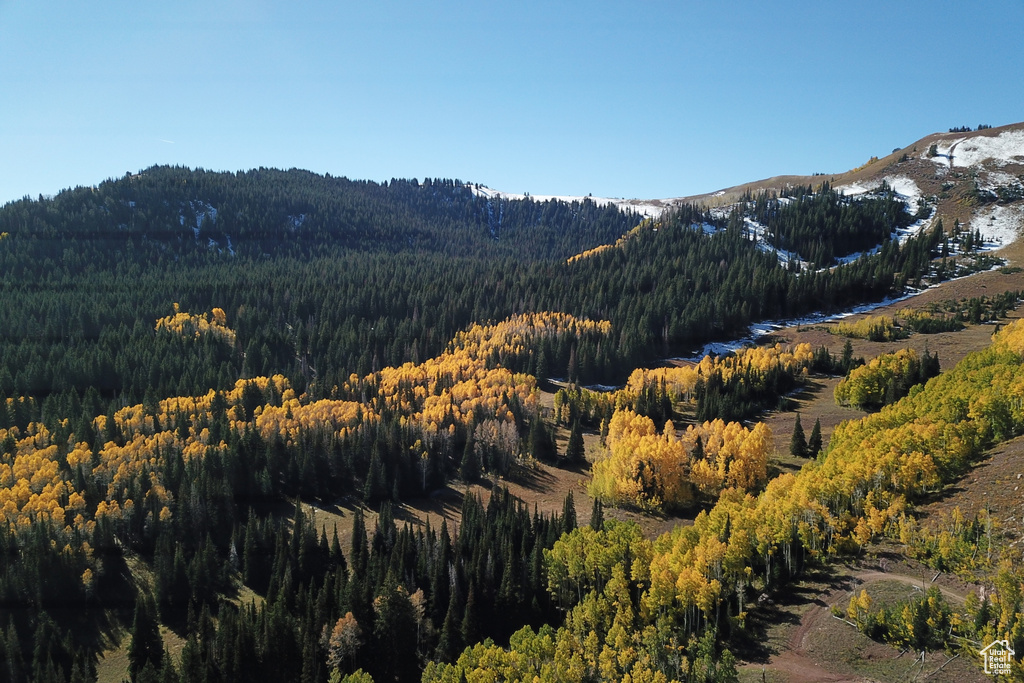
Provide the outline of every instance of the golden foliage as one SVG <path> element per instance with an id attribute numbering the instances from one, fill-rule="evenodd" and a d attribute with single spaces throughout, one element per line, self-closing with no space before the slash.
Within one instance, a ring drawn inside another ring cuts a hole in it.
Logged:
<path id="1" fill-rule="evenodd" d="M 570 264 L 590 257 L 614 248 L 621 248 L 628 241 L 639 234 L 642 229 L 655 227 L 661 224 L 654 223 L 649 219 L 644 219 L 640 224 L 633 228 L 617 239 L 615 243 L 610 245 L 608 244 L 601 245 L 572 256 L 567 259 L 566 263 Z"/>
<path id="2" fill-rule="evenodd" d="M 736 374 L 742 375 L 750 370 L 763 374 L 776 369 L 788 372 L 795 372 L 809 366 L 813 360 L 813 349 L 809 343 L 801 343 L 791 348 L 778 343 L 773 346 L 743 348 L 728 356 L 720 357 L 705 356 L 698 364 L 685 366 L 634 370 L 627 381 L 627 390 L 637 394 L 647 387 L 664 382 L 666 390 L 688 401 L 699 379 L 718 373 L 726 383 Z"/>
<path id="3" fill-rule="evenodd" d="M 919 367 L 918 354 L 912 349 L 900 349 L 893 353 L 879 355 L 867 364 L 859 367 L 853 368 L 845 378 L 841 380 L 834 390 L 834 399 L 839 405 L 868 406 L 879 406 L 885 404 L 887 388 L 898 378 L 910 378 L 911 370 Z"/>
<path id="4" fill-rule="evenodd" d="M 14 453 L 0 455 L 0 519 L 15 529 L 28 526 L 33 520 L 50 520 L 59 527 L 91 529 L 98 518 L 119 522 L 142 508 L 163 522 L 172 518 L 175 502 L 159 476 L 169 454 L 180 453 L 185 461 L 227 451 L 227 443 L 210 435 L 217 409 L 223 410 L 229 428 L 241 432 L 254 427 L 264 439 L 279 438 L 283 444 L 297 444 L 305 432 L 329 432 L 341 441 L 353 435 L 361 424 L 378 420 L 383 410 L 399 417 L 403 425 L 420 430 L 427 437 L 461 426 L 477 425 L 477 438 L 508 448 L 508 430 L 515 425 L 510 403 L 515 400 L 524 411 L 533 411 L 537 401 L 535 381 L 531 376 L 513 373 L 499 365 L 502 356 L 528 352 L 534 339 L 569 334 L 608 334 L 610 323 L 579 320 L 559 312 L 518 316 L 494 325 L 478 325 L 458 334 L 444 353 L 423 363 L 384 369 L 365 378 L 352 377 L 344 389 L 352 399 L 300 400 L 282 375 L 240 380 L 228 391 L 162 399 L 155 406 L 131 405 L 94 419 L 93 429 L 102 436 L 117 432 L 119 438 L 98 443 L 94 449 L 71 434 L 60 444 L 43 424 L 30 424 L 25 431 L 0 429 L 0 440 L 14 439 Z M 183 313 L 176 304 L 174 314 L 157 322 L 157 329 L 194 338 L 209 334 L 234 344 L 234 333 L 226 325 L 226 316 L 220 308 L 199 316 Z M 105 496 L 90 510 L 81 492 L 75 491 L 70 474 L 77 472 L 99 484 Z M 127 493 L 141 480 L 146 500 L 131 501 Z M 243 405 L 255 392 L 259 403 L 254 410 Z"/>
<path id="5" fill-rule="evenodd" d="M 198 339 L 205 336 L 209 336 L 221 340 L 230 346 L 234 346 L 236 337 L 235 332 L 226 326 L 226 313 L 221 308 L 214 308 L 210 314 L 191 314 L 181 311 L 178 303 L 174 303 L 174 314 L 157 320 L 155 328 L 158 332 L 162 330 L 187 338 Z"/>
<path id="6" fill-rule="evenodd" d="M 695 502 L 697 493 L 713 497 L 725 488 L 753 489 L 763 484 L 767 476 L 767 458 L 772 442 L 771 430 L 761 422 L 750 430 L 735 422 L 725 423 L 720 419 L 689 427 L 678 437 L 672 422 L 667 423 L 662 433 L 658 433 L 652 420 L 628 410 L 616 410 L 609 423 L 608 439 L 609 456 L 594 463 L 590 494 L 612 503 L 636 505 L 645 509 L 685 507 Z"/>
<path id="7" fill-rule="evenodd" d="M 828 331 L 834 335 L 877 341 L 892 341 L 908 337 L 908 332 L 898 325 L 895 318 L 880 315 L 878 316 L 867 316 L 855 322 L 841 322 L 831 326 Z"/>

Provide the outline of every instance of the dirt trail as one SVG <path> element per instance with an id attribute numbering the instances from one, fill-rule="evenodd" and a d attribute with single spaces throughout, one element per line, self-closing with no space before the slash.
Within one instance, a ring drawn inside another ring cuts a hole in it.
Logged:
<path id="1" fill-rule="evenodd" d="M 919 588 L 925 591 L 932 586 L 937 586 L 945 597 L 961 604 L 965 603 L 966 593 L 941 584 L 926 582 L 921 576 L 915 577 L 906 575 L 873 570 L 857 571 L 852 578 L 856 580 L 862 585 L 873 581 L 895 581 Z"/>
<path id="2" fill-rule="evenodd" d="M 859 591 L 862 586 L 879 581 L 894 581 L 919 588 L 936 585 L 945 597 L 962 605 L 969 589 L 958 589 L 937 583 L 930 582 L 925 578 L 898 573 L 893 573 L 872 569 L 858 569 L 849 574 L 844 584 L 820 596 L 802 615 L 799 623 L 787 640 L 786 649 L 772 656 L 766 665 L 752 664 L 743 667 L 756 673 L 759 668 L 766 672 L 766 680 L 776 680 L 781 674 L 785 680 L 794 683 L 830 682 L 835 683 L 869 683 L 872 679 L 857 675 L 830 670 L 827 662 L 822 662 L 810 652 L 809 635 L 815 630 L 822 627 L 823 621 L 834 618 L 831 613 L 831 605 L 841 603 L 846 595 L 853 591 Z M 767 678 L 768 671 L 776 678 L 772 679 Z"/>

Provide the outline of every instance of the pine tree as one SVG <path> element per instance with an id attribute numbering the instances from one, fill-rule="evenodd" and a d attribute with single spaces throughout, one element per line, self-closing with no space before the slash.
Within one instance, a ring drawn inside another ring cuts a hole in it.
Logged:
<path id="1" fill-rule="evenodd" d="M 472 438 L 468 438 L 466 443 L 461 460 L 459 471 L 459 475 L 462 480 L 467 483 L 475 481 L 479 478 L 480 471 L 479 464 L 479 459 L 476 454 Z"/>
<path id="2" fill-rule="evenodd" d="M 853 349 L 851 340 L 848 337 L 845 341 L 842 352 L 840 364 L 842 373 L 848 373 L 853 366 Z"/>
<path id="3" fill-rule="evenodd" d="M 573 424 L 571 429 L 566 452 L 566 457 L 569 462 L 576 464 L 586 462 L 584 445 L 581 431 L 578 419 Z"/>
<path id="4" fill-rule="evenodd" d="M 821 434 L 820 417 L 815 422 L 807 444 L 807 457 L 814 458 L 820 453 L 822 446 L 822 438 Z"/>
<path id="5" fill-rule="evenodd" d="M 542 345 L 538 354 L 536 368 L 536 378 L 539 383 L 545 381 L 549 372 L 548 361 L 544 346 Z"/>
<path id="6" fill-rule="evenodd" d="M 163 643 L 156 618 L 156 608 L 152 597 L 147 594 L 142 594 L 137 597 L 130 645 L 128 650 L 129 672 L 132 680 L 136 680 L 147 664 L 151 665 L 154 670 L 160 667 L 164 654 Z"/>
<path id="7" fill-rule="evenodd" d="M 457 616 L 459 608 L 457 592 L 451 591 L 447 611 L 442 626 L 434 656 L 438 660 L 444 662 L 450 662 L 456 659 L 463 646 L 461 635 L 460 623 Z"/>
<path id="8" fill-rule="evenodd" d="M 386 478 L 383 465 L 378 455 L 378 450 L 375 446 L 371 459 L 364 486 L 363 495 L 364 502 L 369 504 L 376 503 L 387 497 Z"/>
<path id="9" fill-rule="evenodd" d="M 603 530 L 604 520 L 603 506 L 600 500 L 595 497 L 589 526 L 594 530 L 599 531 Z"/>
<path id="10" fill-rule="evenodd" d="M 551 438 L 546 427 L 543 422 L 538 407 L 530 421 L 529 446 L 531 455 L 538 460 L 547 461 L 551 459 L 553 454 L 553 448 L 551 442 Z"/>
<path id="11" fill-rule="evenodd" d="M 6 643 L 6 661 L 2 663 L 1 672 L 6 674 L 6 679 L 14 683 L 21 683 L 26 680 L 25 676 L 26 670 L 24 661 L 18 636 L 14 626 L 13 618 L 9 617 L 8 625 L 6 631 L 5 637 Z"/>
<path id="12" fill-rule="evenodd" d="M 469 590 L 462 621 L 460 627 L 462 642 L 469 646 L 476 643 L 479 639 L 479 627 L 475 592 L 475 588 L 471 585 Z"/>
<path id="13" fill-rule="evenodd" d="M 564 500 L 562 517 L 563 531 L 567 533 L 572 531 L 577 528 L 577 523 L 574 497 L 571 489 Z"/>
<path id="14" fill-rule="evenodd" d="M 800 414 L 797 414 L 790 445 L 790 451 L 793 456 L 802 458 L 808 456 L 808 446 L 804 431 L 801 424 Z"/>

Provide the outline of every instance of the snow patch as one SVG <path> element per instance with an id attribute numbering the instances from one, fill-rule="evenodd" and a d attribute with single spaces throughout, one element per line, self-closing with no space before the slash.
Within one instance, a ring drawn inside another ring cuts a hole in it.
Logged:
<path id="1" fill-rule="evenodd" d="M 199 201 L 190 201 L 187 205 L 183 205 L 179 217 L 180 223 L 183 227 L 194 222 L 189 218 L 194 218 L 195 229 L 202 229 L 204 221 L 208 218 L 211 223 L 216 221 L 218 214 L 218 210 L 208 203 Z"/>
<path id="2" fill-rule="evenodd" d="M 804 317 L 787 319 L 776 321 L 767 321 L 751 324 L 747 337 L 726 341 L 712 342 L 693 355 L 671 360 L 699 361 L 708 355 L 724 355 L 755 344 L 763 337 L 789 327 L 833 322 L 857 314 L 870 312 L 879 308 L 908 299 L 920 293 L 924 290 L 911 290 L 899 297 L 887 297 L 879 302 L 864 304 L 833 314 L 815 313 Z"/>
<path id="3" fill-rule="evenodd" d="M 987 160 L 991 159 L 1001 166 L 1010 163 L 1024 163 L 1024 130 L 1011 130 L 1003 132 L 996 136 L 964 136 L 940 140 L 935 143 L 936 155 L 929 158 L 927 150 L 922 154 L 922 158 L 928 159 L 942 166 L 950 166 L 968 167 L 978 165 Z"/>
<path id="4" fill-rule="evenodd" d="M 904 176 L 886 176 L 886 177 L 865 182 L 854 183 L 834 188 L 846 196 L 855 196 L 868 193 L 877 190 L 884 181 L 893 189 L 899 199 L 905 202 L 912 212 L 917 210 L 917 205 L 922 196 L 921 190 L 913 180 Z"/>
<path id="5" fill-rule="evenodd" d="M 841 186 L 835 189 L 847 196 L 856 196 L 873 192 L 880 188 L 884 181 L 895 193 L 897 198 L 904 202 L 912 215 L 916 213 L 923 195 L 915 181 L 905 176 L 887 176 L 878 179 Z M 924 218 L 916 221 L 905 228 L 899 229 L 892 235 L 901 244 L 918 235 L 925 229 L 931 227 L 933 223 L 933 218 Z M 837 261 L 841 264 L 853 262 L 862 256 L 876 253 L 880 247 L 876 247 L 866 252 L 858 252 L 841 257 L 837 257 Z"/>
<path id="6" fill-rule="evenodd" d="M 490 199 L 495 198 L 501 198 L 511 200 L 521 200 L 530 199 L 537 202 L 545 202 L 551 200 L 569 203 L 587 200 L 594 202 L 597 206 L 605 206 L 611 204 L 623 211 L 632 211 L 645 217 L 656 218 L 660 216 L 667 210 L 674 207 L 679 201 L 675 199 L 653 200 L 625 199 L 618 198 L 546 195 L 523 194 L 509 193 L 482 186 L 473 185 L 472 190 L 475 195 Z"/>
<path id="7" fill-rule="evenodd" d="M 980 190 L 996 193 L 1003 188 L 1011 191 L 1015 190 L 1019 192 L 1024 188 L 1024 179 L 1010 174 L 1003 171 L 993 171 L 985 171 L 984 174 L 979 174 L 978 181 L 978 186 Z"/>
<path id="8" fill-rule="evenodd" d="M 970 229 L 981 233 L 983 245 L 978 251 L 986 251 L 1000 248 L 1017 240 L 1024 230 L 1024 206 L 1017 204 L 1004 206 L 996 205 L 976 213 L 970 223 Z"/>
<path id="9" fill-rule="evenodd" d="M 954 166 L 966 167 L 980 164 L 987 159 L 994 159 L 1000 166 L 1009 163 L 1024 163 L 1024 130 L 1005 131 L 997 136 L 978 136 L 965 139 L 956 146 L 952 153 L 952 162 Z"/>
<path id="10" fill-rule="evenodd" d="M 802 260 L 799 254 L 780 248 L 776 248 L 769 243 L 768 231 L 766 227 L 750 218 L 744 216 L 744 223 L 749 233 L 753 233 L 753 238 L 756 242 L 756 247 L 760 250 L 767 253 L 775 253 L 781 267 L 786 267 L 792 262 L 797 263 L 801 272 L 805 270 L 809 265 L 807 261 Z"/>
<path id="11" fill-rule="evenodd" d="M 993 184 L 993 186 L 1019 185 L 1021 181 L 1018 177 L 1002 171 L 989 171 L 986 178 L 988 182 Z"/>
<path id="12" fill-rule="evenodd" d="M 958 137 L 960 138 L 940 140 L 935 143 L 935 150 L 936 152 L 934 156 L 929 155 L 930 149 L 923 152 L 921 158 L 932 161 L 944 167 L 950 166 L 950 153 L 954 148 L 968 138 L 962 137 Z"/>

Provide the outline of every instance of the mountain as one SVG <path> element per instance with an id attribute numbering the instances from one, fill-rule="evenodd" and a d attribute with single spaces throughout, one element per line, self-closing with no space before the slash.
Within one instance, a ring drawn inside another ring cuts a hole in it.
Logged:
<path id="1" fill-rule="evenodd" d="M 972 131 L 934 133 L 882 157 L 872 157 L 864 165 L 843 173 L 806 176 L 778 176 L 723 189 L 716 192 L 667 200 L 674 203 L 694 203 L 718 206 L 734 203 L 744 194 L 765 191 L 780 192 L 791 186 L 819 184 L 825 179 L 838 189 L 855 194 L 886 182 L 910 200 L 926 199 L 935 206 L 937 216 L 950 226 L 957 219 L 966 228 L 977 229 L 1005 242 L 1013 239 L 1014 231 L 1024 228 L 1024 211 L 1020 202 L 1024 197 L 1024 122 Z"/>
<path id="2" fill-rule="evenodd" d="M 770 479 L 771 432 L 756 422 L 764 410 L 784 409 L 813 373 L 845 372 L 857 364 L 851 352 L 838 358 L 825 345 L 758 348 L 692 365 L 664 361 L 710 342 L 745 334 L 753 323 L 869 304 L 995 264 L 978 217 L 1017 217 L 1018 127 L 949 135 L 841 176 L 767 181 L 720 193 L 711 204 L 516 197 L 455 180 L 361 182 L 291 169 L 219 173 L 164 166 L 0 208 L 0 563 L 0 671 L 12 682 L 94 680 L 99 652 L 118 650 L 103 679 L 324 681 L 364 667 L 378 680 L 469 680 L 493 667 L 536 669 L 543 680 L 733 680 L 729 642 L 743 632 L 756 595 L 785 587 L 808 568 L 893 530 L 910 539 L 912 504 L 964 472 L 988 446 L 1024 429 L 1016 402 L 1020 329 L 1008 327 L 988 355 L 920 388 L 932 356 L 891 382 L 884 401 L 906 399 L 853 427 L 800 470 Z M 1024 617 L 1010 601 L 1013 572 L 999 586 L 1000 613 L 978 607 L 969 637 L 1024 634 Z M 652 511 L 694 517 L 655 542 L 634 522 Z M 563 481 L 567 497 L 532 508 L 503 487 L 527 490 Z M 577 529 L 575 494 L 596 499 L 591 524 Z M 984 528 L 976 519 L 957 528 L 958 540 Z M 447 520 L 420 524 L 416 505 Z M 635 507 L 602 517 L 602 503 Z M 597 458 L 591 487 L 579 485 Z M 1006 312 L 1007 297 L 983 305 Z"/>
<path id="3" fill-rule="evenodd" d="M 229 255 L 312 255 L 325 248 L 369 252 L 441 253 L 453 256 L 559 258 L 616 238 L 639 221 L 629 213 L 583 199 L 577 202 L 502 201 L 484 196 L 457 180 L 394 180 L 382 183 L 356 181 L 297 170 L 258 169 L 236 173 L 158 166 L 92 186 L 63 191 L 51 199 L 11 201 L 0 210 L 0 231 L 40 240 L 58 240 L 66 244 L 105 243 L 119 251 L 129 242 L 152 257 L 185 255 L 196 249 Z"/>

